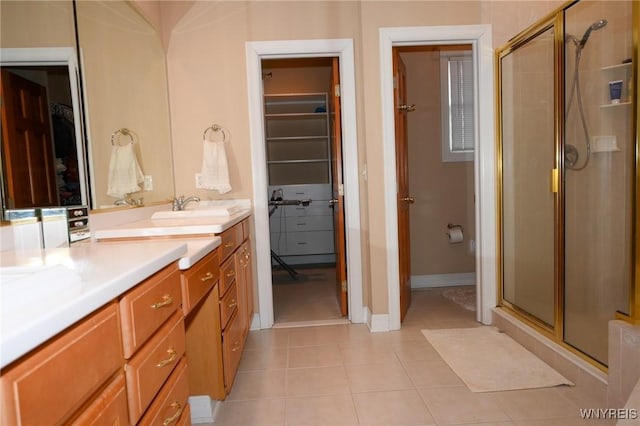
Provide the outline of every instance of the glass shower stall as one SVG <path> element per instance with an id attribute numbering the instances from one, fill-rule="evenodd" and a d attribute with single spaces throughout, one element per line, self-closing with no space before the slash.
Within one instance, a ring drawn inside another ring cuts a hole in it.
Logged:
<path id="1" fill-rule="evenodd" d="M 613 319 L 637 320 L 638 291 L 635 281 L 635 246 L 637 199 L 637 96 L 633 86 L 637 76 L 637 48 L 634 44 L 634 9 L 636 1 L 582 1 L 568 4 L 521 33 L 497 51 L 499 128 L 500 236 L 501 305 L 546 335 L 604 368 L 608 363 L 608 322 Z"/>

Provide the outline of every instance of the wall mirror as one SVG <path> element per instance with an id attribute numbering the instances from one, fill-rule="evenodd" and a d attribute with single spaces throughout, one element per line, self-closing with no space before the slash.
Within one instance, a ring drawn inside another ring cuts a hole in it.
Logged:
<path id="1" fill-rule="evenodd" d="M 165 57 L 158 34 L 128 1 L 68 1 L 1 1 L 0 6 L 0 40 L 2 68 L 34 67 L 21 74 L 40 74 L 40 79 L 52 83 L 46 89 L 49 94 L 56 92 L 52 82 L 65 78 L 57 76 L 67 74 L 70 88 L 67 116 L 73 116 L 77 141 L 74 152 L 79 161 L 78 189 L 71 202 L 55 193 L 51 203 L 41 197 L 27 206 L 18 205 L 7 197 L 7 175 L 5 155 L 3 151 L 2 188 L 3 214 L 7 208 L 42 207 L 46 205 L 89 204 L 93 209 L 114 207 L 116 199 L 107 195 L 108 170 L 112 147 L 111 141 L 113 133 L 122 128 L 131 129 L 131 140 L 135 142 L 135 154 L 144 174 L 149 177 L 145 189 L 131 195 L 135 199 L 142 199 L 145 204 L 166 201 L 173 196 L 173 181 Z M 55 171 L 34 169 L 32 186 L 41 189 L 49 186 L 40 180 L 43 175 L 60 184 L 60 176 L 54 174 L 60 163 L 54 151 L 52 167 L 48 162 L 47 167 Z M 74 53 L 67 58 L 45 63 L 24 56 L 25 52 L 39 52 L 46 56 L 61 51 Z M 83 102 L 76 102 L 78 95 L 72 86 L 82 87 Z M 20 64 L 15 62 L 13 52 L 21 50 Z M 77 79 L 77 67 L 81 70 L 82 82 Z"/>

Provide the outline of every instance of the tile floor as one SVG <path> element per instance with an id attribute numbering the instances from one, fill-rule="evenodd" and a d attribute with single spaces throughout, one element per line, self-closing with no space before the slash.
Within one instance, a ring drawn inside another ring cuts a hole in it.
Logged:
<path id="1" fill-rule="evenodd" d="M 612 424 L 594 420 L 581 420 L 579 408 L 605 408 L 605 401 L 595 401 L 586 390 L 575 387 L 565 387 L 489 393 L 472 393 L 451 370 L 419 331 L 425 328 L 479 327 L 475 320 L 475 314 L 444 298 L 439 289 L 414 291 L 412 305 L 400 331 L 381 333 L 370 333 L 366 326 L 361 324 L 263 330 L 250 332 L 232 392 L 219 408 L 214 425 L 287 425 L 438 425 L 563 426 Z"/>
<path id="2" fill-rule="evenodd" d="M 335 276 L 335 267 L 324 266 L 309 267 L 297 266 L 294 268 L 298 272 L 297 279 L 293 279 L 285 270 L 274 270 L 272 274 L 273 286 L 274 319 L 276 326 L 280 326 L 292 323 L 317 321 L 338 320 L 344 319 L 341 314 L 336 295 Z"/>

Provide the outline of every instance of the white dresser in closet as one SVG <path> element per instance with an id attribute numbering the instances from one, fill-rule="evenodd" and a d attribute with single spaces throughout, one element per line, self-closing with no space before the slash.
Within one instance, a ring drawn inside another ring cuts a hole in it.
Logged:
<path id="1" fill-rule="evenodd" d="M 335 261 L 333 221 L 333 211 L 329 203 L 331 196 L 331 186 L 327 184 L 302 184 L 298 185 L 269 186 L 270 195 L 274 191 L 285 200 L 313 200 L 307 206 L 301 205 L 279 206 L 270 218 L 270 233 L 272 250 L 291 264 L 320 263 L 330 263 Z"/>

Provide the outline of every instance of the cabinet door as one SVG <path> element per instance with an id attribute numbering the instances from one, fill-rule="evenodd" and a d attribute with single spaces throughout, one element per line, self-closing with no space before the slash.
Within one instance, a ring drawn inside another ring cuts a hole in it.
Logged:
<path id="1" fill-rule="evenodd" d="M 68 420 L 122 365 L 122 358 L 116 304 L 110 304 L 34 351 L 26 357 L 4 371 L 0 377 L 0 425 L 59 424 Z"/>

